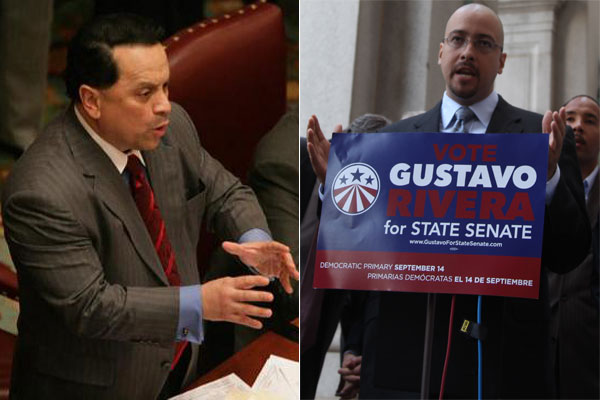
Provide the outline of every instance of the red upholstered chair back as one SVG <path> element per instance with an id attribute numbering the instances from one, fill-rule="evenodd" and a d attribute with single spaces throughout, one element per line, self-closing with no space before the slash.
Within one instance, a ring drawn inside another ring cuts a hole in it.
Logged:
<path id="1" fill-rule="evenodd" d="M 184 107 L 196 126 L 202 145 L 230 171 L 245 182 L 257 142 L 276 124 L 286 109 L 286 47 L 282 11 L 275 5 L 261 1 L 218 18 L 201 21 L 175 34 L 165 41 L 170 69 L 170 98 Z M 204 233 L 198 248 L 198 259 L 201 276 L 208 270 L 208 259 L 214 247 L 214 239 Z"/>
<path id="2" fill-rule="evenodd" d="M 183 106 L 190 115 L 198 131 L 202 145 L 229 170 L 245 181 L 256 145 L 262 136 L 270 130 L 286 110 L 286 51 L 283 20 L 281 11 L 277 6 L 264 2 L 258 2 L 232 13 L 213 19 L 205 20 L 179 32 L 166 40 L 171 76 L 169 86 L 171 99 Z"/>
<path id="3" fill-rule="evenodd" d="M 8 399 L 8 394 L 10 382 L 12 359 L 14 351 L 14 347 L 16 342 L 16 337 L 10 333 L 0 330 L 0 400 Z M 4 264 L 0 263 L 0 296 L 4 296 L 16 300 L 18 295 L 18 287 L 16 274 Z M 0 307 L 0 318 L 2 318 L 2 310 Z"/>

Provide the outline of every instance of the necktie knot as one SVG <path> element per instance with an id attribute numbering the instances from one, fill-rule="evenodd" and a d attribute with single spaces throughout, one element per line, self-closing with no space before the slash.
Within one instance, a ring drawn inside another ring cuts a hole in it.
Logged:
<path id="1" fill-rule="evenodd" d="M 476 118 L 475 114 L 470 108 L 466 107 L 460 107 L 455 113 L 455 120 L 451 130 L 453 132 L 466 132 L 466 124 Z"/>
<path id="2" fill-rule="evenodd" d="M 128 160 L 127 163 L 126 168 L 131 175 L 137 179 L 138 179 L 144 175 L 144 168 L 140 161 L 138 157 L 132 154 L 128 156 Z"/>
<path id="3" fill-rule="evenodd" d="M 460 107 L 456 112 L 457 119 L 462 120 L 466 122 L 468 122 L 473 119 L 475 115 L 473 111 L 470 108 L 466 107 Z"/>

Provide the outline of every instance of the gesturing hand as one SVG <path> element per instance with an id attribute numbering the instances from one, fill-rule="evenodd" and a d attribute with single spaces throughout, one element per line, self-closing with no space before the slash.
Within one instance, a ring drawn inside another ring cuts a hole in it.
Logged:
<path id="1" fill-rule="evenodd" d="M 321 184 L 325 184 L 325 179 L 327 167 L 330 145 L 329 141 L 325 138 L 318 121 L 317 117 L 314 115 L 309 118 L 307 129 L 307 148 L 312 167 Z M 337 125 L 334 129 L 335 132 L 339 132 L 343 129 L 341 125 Z"/>
<path id="2" fill-rule="evenodd" d="M 290 281 L 290 276 L 297 280 L 300 278 L 290 253 L 289 247 L 281 243 L 275 241 L 267 242 L 248 242 L 240 244 L 227 241 L 223 243 L 223 249 L 228 253 L 238 256 L 242 262 L 255 268 L 264 275 L 277 277 L 287 293 L 292 293 L 293 291 Z"/>
<path id="3" fill-rule="evenodd" d="M 257 286 L 267 286 L 269 283 L 269 279 L 262 276 L 240 276 L 238 277 L 226 277 L 206 282 L 201 286 L 202 296 L 203 319 L 214 321 L 226 321 L 248 326 L 257 329 L 262 328 L 262 323 L 251 317 L 269 318 L 273 313 L 270 309 L 253 305 L 245 302 L 269 302 L 273 301 L 273 295 L 268 292 L 260 291 L 251 289 Z"/>
<path id="4" fill-rule="evenodd" d="M 558 112 L 547 111 L 543 117 L 542 126 L 542 131 L 549 134 L 548 172 L 546 180 L 550 180 L 555 173 L 562 148 L 563 141 L 566 131 L 565 119 L 566 114 L 565 107 L 561 107 Z"/>

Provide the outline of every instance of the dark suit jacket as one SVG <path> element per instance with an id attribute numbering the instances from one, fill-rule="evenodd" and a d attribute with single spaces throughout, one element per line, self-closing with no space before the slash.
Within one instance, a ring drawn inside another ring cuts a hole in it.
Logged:
<path id="1" fill-rule="evenodd" d="M 168 374 L 174 353 L 174 341 L 179 315 L 179 289 L 169 285 L 152 242 L 125 182 L 110 160 L 79 123 L 72 107 L 49 125 L 14 167 L 2 194 L 3 214 L 8 244 L 18 272 L 21 311 L 18 323 L 19 335 L 14 361 L 11 397 L 22 399 L 152 399 L 157 396 Z M 193 124 L 183 109 L 174 103 L 168 130 L 157 149 L 143 153 L 152 187 L 170 239 L 183 285 L 199 283 L 195 251 L 202 220 L 222 238 L 236 240 L 243 231 L 253 228 L 268 229 L 252 190 L 243 186 L 201 147 Z"/>
<path id="2" fill-rule="evenodd" d="M 599 385 L 600 377 L 600 365 L 599 308 L 597 296 L 598 286 L 598 263 L 594 261 L 594 255 L 591 247 L 588 255 L 580 265 L 569 273 L 560 275 L 550 272 L 549 277 L 550 299 L 552 318 L 552 337 L 554 348 L 553 355 L 555 359 L 554 365 L 557 373 L 558 391 L 560 398 L 581 398 L 598 399 L 600 395 Z M 597 229 L 599 210 L 600 175 L 597 175 L 590 191 L 587 203 L 587 210 L 593 229 Z"/>
<path id="3" fill-rule="evenodd" d="M 568 129 L 559 163 L 561 176 L 552 201 L 546 208 L 544 231 L 540 299 L 536 300 L 485 296 L 482 305 L 482 322 L 488 329 L 488 336 L 483 342 L 483 397 L 550 397 L 554 394 L 553 379 L 550 369 L 549 312 L 546 268 L 560 273 L 572 269 L 582 260 L 588 249 L 590 234 L 589 223 L 586 217 L 580 173 L 577 165 L 573 133 Z M 367 302 L 361 383 L 361 398 L 395 398 L 418 395 L 420 388 L 426 308 L 426 295 L 417 293 L 372 292 Z M 456 300 L 452 345 L 445 390 L 445 397 L 474 398 L 477 394 L 477 342 L 458 332 L 463 319 L 476 320 L 477 296 L 459 295 Z M 500 97 L 487 131 L 501 133 L 541 132 L 541 115 L 513 107 Z M 438 295 L 435 321 L 430 392 L 433 397 L 439 390 L 447 339 L 451 295 Z M 428 112 L 399 122 L 383 129 L 387 132 L 439 132 L 441 102 Z"/>

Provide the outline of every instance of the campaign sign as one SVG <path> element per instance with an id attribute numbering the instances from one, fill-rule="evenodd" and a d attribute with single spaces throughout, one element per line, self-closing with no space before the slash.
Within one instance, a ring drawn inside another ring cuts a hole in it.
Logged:
<path id="1" fill-rule="evenodd" d="M 333 288 L 422 292 L 475 294 L 531 298 L 538 298 L 544 215 L 548 144 L 548 134 L 379 133 L 375 134 L 335 134 L 331 143 L 317 248 L 314 284 L 315 288 Z"/>

